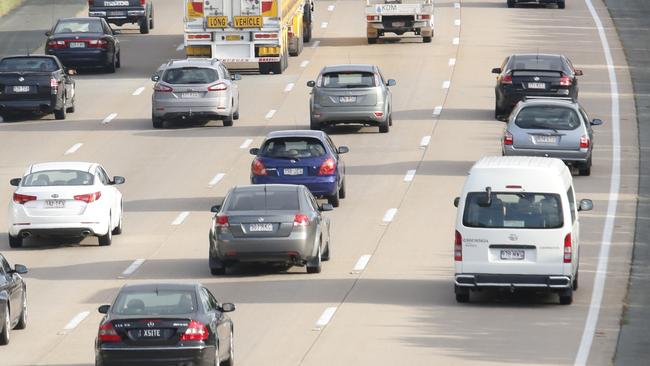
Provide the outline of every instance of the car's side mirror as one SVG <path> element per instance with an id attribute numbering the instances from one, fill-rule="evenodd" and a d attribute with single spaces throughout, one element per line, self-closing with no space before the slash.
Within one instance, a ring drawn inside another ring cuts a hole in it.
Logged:
<path id="1" fill-rule="evenodd" d="M 250 154 L 253 155 L 257 155 L 259 152 L 259 148 L 251 148 L 249 151 Z"/>
<path id="2" fill-rule="evenodd" d="M 311 80 L 309 81 L 305 84 L 309 87 L 315 87 L 316 83 L 315 85 L 315 81 Z"/>
<path id="3" fill-rule="evenodd" d="M 344 154 L 349 152 L 349 148 L 346 146 L 339 146 L 337 150 L 338 153 L 340 154 Z"/>
<path id="4" fill-rule="evenodd" d="M 107 314 L 110 308 L 110 305 L 102 305 L 98 307 L 98 312 L 102 314 Z"/>
<path id="5" fill-rule="evenodd" d="M 112 182 L 112 184 L 116 185 L 120 185 L 125 183 L 125 178 L 121 176 L 114 176 Z"/>
<path id="6" fill-rule="evenodd" d="M 231 303 L 224 303 L 220 305 L 220 311 L 223 312 L 232 312 L 236 310 L 235 304 Z"/>
<path id="7" fill-rule="evenodd" d="M 460 199 L 460 197 L 455 197 L 453 203 L 455 207 L 458 207 Z"/>
<path id="8" fill-rule="evenodd" d="M 332 205 L 328 203 L 323 203 L 319 208 L 320 211 L 324 212 L 328 211 L 332 211 L 333 210 L 333 206 Z"/>
<path id="9" fill-rule="evenodd" d="M 15 264 L 14 268 L 14 272 L 20 274 L 26 274 L 28 271 L 27 267 L 25 265 L 19 264 Z"/>
<path id="10" fill-rule="evenodd" d="M 575 72 L 575 76 L 583 76 L 583 72 L 582 70 L 576 69 Z"/>
<path id="11" fill-rule="evenodd" d="M 241 75 L 239 74 L 232 74 L 231 76 L 231 80 L 236 81 L 241 80 Z"/>
<path id="12" fill-rule="evenodd" d="M 213 213 L 218 213 L 221 209 L 222 206 L 220 205 L 213 205 L 210 210 Z"/>
<path id="13" fill-rule="evenodd" d="M 154 74 L 153 76 L 152 74 L 151 80 L 155 82 L 158 82 L 160 79 L 160 75 L 156 74 Z"/>
<path id="14" fill-rule="evenodd" d="M 390 86 L 394 86 L 396 85 L 396 81 L 393 79 L 388 79 L 386 83 L 386 85 L 390 87 Z"/>
<path id="15" fill-rule="evenodd" d="M 594 119 L 589 123 L 594 126 L 601 125 L 603 124 L 603 121 L 599 119 Z"/>
<path id="16" fill-rule="evenodd" d="M 495 68 L 494 67 L 491 71 L 491 73 L 496 74 L 500 74 L 502 71 L 503 70 L 499 67 Z"/>
<path id="17" fill-rule="evenodd" d="M 589 199 L 581 199 L 579 203 L 578 211 L 591 211 L 593 208 L 593 201 Z"/>
<path id="18" fill-rule="evenodd" d="M 67 72 L 68 75 L 73 76 L 71 75 L 76 75 L 77 73 L 78 72 L 74 69 L 68 69 Z"/>
<path id="19" fill-rule="evenodd" d="M 19 186 L 20 182 L 21 182 L 22 178 L 14 178 L 10 180 L 10 185 L 13 186 L 17 186 L 15 187 Z"/>
<path id="20" fill-rule="evenodd" d="M 49 37 L 52 36 L 52 32 L 51 31 L 47 31 L 46 30 L 45 35 Z"/>

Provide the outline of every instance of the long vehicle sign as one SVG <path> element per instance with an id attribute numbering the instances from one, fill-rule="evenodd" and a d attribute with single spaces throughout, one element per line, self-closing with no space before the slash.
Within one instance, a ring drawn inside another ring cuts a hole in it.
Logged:
<path id="1" fill-rule="evenodd" d="M 261 16 L 233 16 L 233 28 L 262 28 L 263 21 Z"/>

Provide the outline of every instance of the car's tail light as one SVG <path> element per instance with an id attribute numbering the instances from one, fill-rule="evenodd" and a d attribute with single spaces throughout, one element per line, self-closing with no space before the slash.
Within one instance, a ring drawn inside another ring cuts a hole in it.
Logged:
<path id="1" fill-rule="evenodd" d="M 374 78 L 375 84 L 376 86 L 380 86 L 381 84 L 380 80 L 381 80 L 378 74 L 374 74 Z"/>
<path id="2" fill-rule="evenodd" d="M 500 83 L 503 84 L 512 84 L 512 75 L 508 74 L 505 74 L 501 79 Z"/>
<path id="3" fill-rule="evenodd" d="M 307 215 L 303 214 L 296 214 L 294 218 L 294 222 L 293 225 L 296 226 L 305 226 L 309 225 L 309 219 Z"/>
<path id="4" fill-rule="evenodd" d="M 572 261 L 572 242 L 571 233 L 569 233 L 565 236 L 564 243 L 564 253 L 563 262 L 566 263 L 571 263 Z"/>
<path id="5" fill-rule="evenodd" d="M 567 76 L 562 76 L 560 79 L 560 85 L 563 86 L 571 86 L 572 84 L 572 80 Z"/>
<path id="6" fill-rule="evenodd" d="M 146 0 L 140 0 L 140 4 L 141 6 L 145 6 L 146 4 Z"/>
<path id="7" fill-rule="evenodd" d="M 381 19 L 382 18 L 378 15 L 367 15 L 367 21 L 380 21 Z"/>
<path id="8" fill-rule="evenodd" d="M 165 85 L 160 84 L 156 84 L 154 87 L 154 91 L 159 92 L 172 92 L 173 90 L 174 89 L 170 87 Z"/>
<path id="9" fill-rule="evenodd" d="M 459 231 L 455 231 L 455 235 L 454 254 L 454 260 L 457 261 L 462 261 L 462 237 Z"/>
<path id="10" fill-rule="evenodd" d="M 103 324 L 99 327 L 98 337 L 99 341 L 104 342 L 120 342 L 121 338 L 116 331 L 113 326 L 111 322 L 107 322 Z"/>
<path id="11" fill-rule="evenodd" d="M 383 112 L 374 112 L 374 116 L 377 118 L 381 118 L 383 116 Z"/>
<path id="12" fill-rule="evenodd" d="M 208 339 L 209 333 L 207 328 L 204 324 L 200 322 L 195 320 L 191 320 L 188 327 L 185 332 L 181 336 L 181 341 L 203 341 Z"/>
<path id="13" fill-rule="evenodd" d="M 255 158 L 252 164 L 251 170 L 252 168 L 252 174 L 258 176 L 267 176 L 268 174 L 264 164 L 263 163 L 260 158 Z"/>
<path id="14" fill-rule="evenodd" d="M 582 135 L 580 139 L 580 143 L 579 147 L 582 148 L 589 148 L 590 144 L 590 140 L 588 136 L 586 135 Z"/>
<path id="15" fill-rule="evenodd" d="M 514 139 L 513 140 L 513 136 L 510 132 L 506 131 L 504 134 L 503 143 L 505 145 L 513 145 Z"/>
<path id="16" fill-rule="evenodd" d="M 51 78 L 50 81 L 51 94 L 57 94 L 58 92 L 58 82 L 55 78 Z"/>
<path id="17" fill-rule="evenodd" d="M 416 20 L 429 20 L 430 18 L 430 14 L 419 14 L 421 15 L 416 15 Z"/>
<path id="18" fill-rule="evenodd" d="M 320 176 L 327 175 L 331 175 L 335 174 L 336 168 L 336 163 L 332 157 L 328 157 L 321 165 L 319 169 L 318 174 Z"/>
<path id="19" fill-rule="evenodd" d="M 94 6 L 94 0 L 88 0 L 88 6 L 90 7 Z"/>
<path id="20" fill-rule="evenodd" d="M 317 79 L 316 83 L 316 87 L 321 87 L 322 85 L 322 80 L 323 78 L 321 74 Z"/>
<path id="21" fill-rule="evenodd" d="M 215 218 L 215 223 L 217 227 L 228 227 L 229 225 L 229 223 L 228 216 L 223 214 L 217 214 Z"/>
<path id="22" fill-rule="evenodd" d="M 226 83 L 222 82 L 218 82 L 218 83 L 212 85 L 208 87 L 208 91 L 224 91 L 228 89 L 228 85 Z"/>
<path id="23" fill-rule="evenodd" d="M 19 204 L 23 204 L 30 201 L 37 200 L 37 198 L 36 196 L 14 193 L 13 196 L 13 200 L 14 202 Z"/>
<path id="24" fill-rule="evenodd" d="M 96 201 L 101 197 L 101 192 L 99 191 L 97 192 L 79 195 L 77 195 L 73 196 L 74 200 L 85 201 L 83 202 L 90 203 Z"/>
<path id="25" fill-rule="evenodd" d="M 108 41 L 103 39 L 99 39 L 97 40 L 88 40 L 88 47 L 91 48 L 100 48 L 104 49 L 108 47 Z"/>
<path id="26" fill-rule="evenodd" d="M 48 41 L 47 46 L 52 49 L 61 49 L 66 47 L 66 45 L 65 41 L 61 40 L 51 40 L 53 41 Z"/>

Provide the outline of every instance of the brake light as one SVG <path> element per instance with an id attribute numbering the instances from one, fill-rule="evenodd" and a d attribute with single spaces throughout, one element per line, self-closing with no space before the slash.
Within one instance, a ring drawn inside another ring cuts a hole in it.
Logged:
<path id="1" fill-rule="evenodd" d="M 37 200 L 37 196 L 18 194 L 19 193 L 14 193 L 13 198 L 14 203 L 23 204 L 30 201 Z"/>
<path id="2" fill-rule="evenodd" d="M 57 41 L 53 40 L 48 42 L 48 48 L 55 49 L 61 49 L 66 47 L 66 45 L 65 41 L 61 40 Z"/>
<path id="3" fill-rule="evenodd" d="M 316 87 L 321 87 L 322 83 L 322 75 L 320 75 L 317 80 L 316 83 Z"/>
<path id="4" fill-rule="evenodd" d="M 99 191 L 97 192 L 79 195 L 76 195 L 73 197 L 75 201 L 76 200 L 85 201 L 83 202 L 90 203 L 96 201 L 101 197 L 101 192 Z"/>
<path id="5" fill-rule="evenodd" d="M 309 219 L 307 215 L 303 214 L 296 214 L 294 218 L 294 222 L 293 225 L 296 226 L 305 226 L 309 225 Z"/>
<path id="6" fill-rule="evenodd" d="M 380 21 L 381 19 L 379 15 L 367 15 L 367 21 Z"/>
<path id="7" fill-rule="evenodd" d="M 564 241 L 564 255 L 563 262 L 566 263 L 571 263 L 572 261 L 572 240 L 571 235 L 572 234 L 568 233 L 565 238 Z"/>
<path id="8" fill-rule="evenodd" d="M 514 139 L 513 140 L 513 135 L 507 131 L 504 133 L 503 144 L 506 145 L 513 145 Z"/>
<path id="9" fill-rule="evenodd" d="M 88 6 L 91 7 L 94 5 L 94 0 L 88 0 Z"/>
<path id="10" fill-rule="evenodd" d="M 57 88 L 58 86 L 58 82 L 55 78 L 51 78 L 50 81 L 50 87 L 53 88 Z"/>
<path id="11" fill-rule="evenodd" d="M 228 89 L 228 85 L 226 83 L 222 82 L 218 82 L 218 83 L 212 85 L 208 87 L 208 91 L 224 91 Z"/>
<path id="12" fill-rule="evenodd" d="M 429 20 L 430 18 L 430 14 L 420 14 L 422 15 L 417 15 L 417 19 L 424 20 Z"/>
<path id="13" fill-rule="evenodd" d="M 374 74 L 374 78 L 375 84 L 376 86 L 380 86 L 381 85 L 380 78 L 378 74 Z"/>
<path id="14" fill-rule="evenodd" d="M 121 338 L 116 331 L 113 326 L 111 322 L 108 322 L 100 326 L 98 334 L 98 339 L 102 342 L 120 342 Z"/>
<path id="15" fill-rule="evenodd" d="M 189 34 L 187 35 L 187 39 L 192 40 L 210 40 L 212 39 L 212 35 L 209 33 L 207 34 Z"/>
<path id="16" fill-rule="evenodd" d="M 174 89 L 170 87 L 165 85 L 160 84 L 156 84 L 154 87 L 154 91 L 159 92 L 172 92 L 173 90 Z"/>
<path id="17" fill-rule="evenodd" d="M 276 33 L 255 33 L 254 35 L 254 39 L 276 39 L 278 38 L 278 34 Z M 290 35 L 289 35 L 290 37 L 292 36 Z"/>
<path id="18" fill-rule="evenodd" d="M 586 135 L 582 135 L 580 139 L 580 148 L 589 148 L 590 144 L 590 140 L 588 136 Z"/>
<path id="19" fill-rule="evenodd" d="M 251 170 L 252 168 L 252 174 L 258 176 L 267 176 L 268 174 L 264 165 L 260 158 L 256 158 L 253 162 L 252 165 Z"/>
<path id="20" fill-rule="evenodd" d="M 563 86 L 571 86 L 572 84 L 572 80 L 567 76 L 562 76 L 560 79 L 560 85 Z"/>
<path id="21" fill-rule="evenodd" d="M 228 227 L 229 225 L 228 215 L 219 214 L 215 217 L 216 226 L 219 227 Z"/>
<path id="22" fill-rule="evenodd" d="M 100 48 L 104 49 L 107 48 L 109 42 L 103 39 L 99 39 L 97 40 L 89 40 L 87 41 L 89 48 Z"/>
<path id="23" fill-rule="evenodd" d="M 146 4 L 146 0 L 140 0 L 140 4 L 141 6 L 145 6 Z"/>
<path id="24" fill-rule="evenodd" d="M 512 75 L 508 74 L 505 74 L 501 79 L 500 83 L 503 84 L 512 84 Z"/>
<path id="25" fill-rule="evenodd" d="M 455 235 L 454 256 L 454 260 L 457 261 L 462 261 L 462 237 L 459 231 L 455 231 Z"/>
<path id="26" fill-rule="evenodd" d="M 207 327 L 202 323 L 195 320 L 191 320 L 188 327 L 185 332 L 181 336 L 181 341 L 203 341 L 208 339 L 209 335 Z"/>
<path id="27" fill-rule="evenodd" d="M 336 167 L 336 163 L 332 157 L 328 157 L 321 165 L 318 172 L 318 175 L 331 175 L 335 174 Z"/>

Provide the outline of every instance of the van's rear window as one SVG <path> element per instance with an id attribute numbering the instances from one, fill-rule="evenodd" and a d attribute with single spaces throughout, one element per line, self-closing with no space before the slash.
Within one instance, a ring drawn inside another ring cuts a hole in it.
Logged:
<path id="1" fill-rule="evenodd" d="M 556 194 L 540 193 L 510 193 L 492 192 L 488 201 L 487 192 L 472 192 L 467 195 L 463 217 L 463 225 L 467 227 L 506 228 L 523 228 L 546 229 L 559 228 L 563 226 L 563 213 L 560 196 Z"/>

